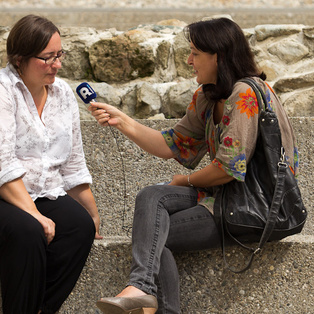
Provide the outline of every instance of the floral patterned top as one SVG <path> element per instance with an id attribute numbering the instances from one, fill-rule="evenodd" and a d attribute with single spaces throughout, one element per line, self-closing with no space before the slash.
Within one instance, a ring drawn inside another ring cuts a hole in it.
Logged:
<path id="1" fill-rule="evenodd" d="M 39 116 L 32 96 L 12 65 L 0 70 L 0 92 L 1 96 L 0 105 L 0 186 L 17 178 L 22 178 L 26 188 L 33 200 L 39 197 L 46 197 L 50 199 L 55 199 L 59 196 L 65 195 L 67 190 L 84 183 L 92 183 L 92 179 L 85 162 L 80 127 L 79 108 L 73 92 L 67 83 L 57 77 L 53 84 L 48 86 L 48 96 L 41 117 Z"/>
<path id="2" fill-rule="evenodd" d="M 224 105 L 223 117 L 219 124 L 215 124 L 213 118 L 213 113 L 214 103 L 210 102 L 206 99 L 201 86 L 195 93 L 192 100 L 187 109 L 186 114 L 174 127 L 168 130 L 163 130 L 162 133 L 168 145 L 175 154 L 175 159 L 187 168 L 194 169 L 199 163 L 206 153 L 209 153 L 211 163 L 223 170 L 229 175 L 240 181 L 245 181 L 247 163 L 249 162 L 254 152 L 257 138 L 258 126 L 258 104 L 256 96 L 251 87 L 245 83 L 238 81 L 235 85 L 232 93 L 226 101 Z M 267 83 L 258 78 L 254 78 L 259 84 L 265 92 L 268 103 L 268 108 L 276 113 L 281 131 L 282 139 L 282 143 L 285 149 L 286 156 L 286 160 L 294 174 L 297 175 L 298 165 L 298 153 L 292 128 L 287 116 L 277 96 Z M 205 189 L 198 189 L 199 203 L 205 206 L 213 213 L 213 206 L 217 187 Z"/>

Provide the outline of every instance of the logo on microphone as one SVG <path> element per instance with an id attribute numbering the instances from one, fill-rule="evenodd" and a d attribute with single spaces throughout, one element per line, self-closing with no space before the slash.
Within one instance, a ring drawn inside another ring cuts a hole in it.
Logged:
<path id="1" fill-rule="evenodd" d="M 97 97 L 97 95 L 96 93 L 88 83 L 84 82 L 85 83 L 81 83 L 76 89 L 77 94 L 79 95 L 82 100 L 86 103 L 88 103 L 93 100 Z"/>

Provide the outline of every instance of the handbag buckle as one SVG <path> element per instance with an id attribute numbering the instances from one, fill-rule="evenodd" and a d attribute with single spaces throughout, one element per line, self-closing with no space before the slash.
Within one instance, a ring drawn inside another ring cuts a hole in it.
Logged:
<path id="1" fill-rule="evenodd" d="M 284 162 L 278 162 L 278 165 L 277 163 L 278 167 L 282 166 L 286 168 L 288 168 L 288 165 Z"/>
<path id="2" fill-rule="evenodd" d="M 285 152 L 284 147 L 281 147 L 281 155 L 279 163 L 278 161 L 278 166 L 284 166 L 286 168 L 288 167 L 287 163 L 285 161 Z"/>

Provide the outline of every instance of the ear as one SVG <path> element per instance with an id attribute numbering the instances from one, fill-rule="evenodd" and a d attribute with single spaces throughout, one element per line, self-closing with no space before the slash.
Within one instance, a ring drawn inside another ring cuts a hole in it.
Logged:
<path id="1" fill-rule="evenodd" d="M 18 57 L 16 60 L 16 65 L 15 63 L 16 67 L 20 68 L 21 66 L 22 61 L 22 57 Z"/>
<path id="2" fill-rule="evenodd" d="M 16 66 L 19 67 L 20 67 L 21 63 L 21 61 L 22 57 L 18 57 L 16 62 Z"/>
<path id="3" fill-rule="evenodd" d="M 23 70 L 23 63 L 24 65 L 22 57 L 18 57 L 16 61 L 14 66 L 18 72 L 21 77 Z"/>

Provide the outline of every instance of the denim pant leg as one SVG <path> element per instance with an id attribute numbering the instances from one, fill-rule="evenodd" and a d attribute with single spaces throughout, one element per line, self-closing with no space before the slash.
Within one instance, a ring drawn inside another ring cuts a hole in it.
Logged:
<path id="1" fill-rule="evenodd" d="M 197 192 L 193 189 L 182 187 L 163 185 L 152 186 L 146 187 L 139 192 L 136 198 L 134 215 L 132 233 L 132 258 L 133 256 L 129 285 L 132 285 L 150 294 L 157 296 L 157 287 L 155 281 L 159 273 L 160 261 L 161 256 L 168 237 L 170 222 L 170 217 L 168 211 L 174 211 L 195 206 L 197 201 Z"/>
<path id="2" fill-rule="evenodd" d="M 180 284 L 179 275 L 176 263 L 172 252 L 165 246 L 161 257 L 160 269 L 156 283 L 158 288 L 157 294 L 158 304 L 158 309 L 156 314 L 180 314 Z"/>
<path id="3" fill-rule="evenodd" d="M 180 308 L 180 295 L 179 278 L 175 260 L 172 255 L 172 252 L 179 252 L 200 250 L 209 249 L 215 247 L 219 247 L 221 242 L 219 232 L 217 228 L 213 217 L 206 208 L 200 205 L 195 206 L 175 213 L 170 216 L 170 227 L 167 241 L 162 256 L 158 278 L 158 300 L 159 308 L 156 314 L 177 314 L 181 313 Z"/>
<path id="4" fill-rule="evenodd" d="M 157 281 L 159 286 L 158 297 L 160 310 L 159 313 L 180 313 L 179 282 L 178 274 L 176 264 L 171 252 L 166 246 L 174 250 L 186 250 L 206 248 L 216 241 L 218 233 L 210 213 L 204 207 L 197 205 L 197 193 L 195 189 L 187 187 L 169 186 L 164 186 L 153 186 L 144 188 L 137 196 L 135 208 L 132 236 L 132 249 L 133 259 L 130 278 L 128 285 L 132 285 L 150 294 L 157 295 Z M 215 235 L 216 239 L 211 242 L 211 235 Z M 199 237 L 200 231 L 202 234 L 207 232 L 207 235 Z M 212 226 L 210 223 L 213 223 L 215 231 L 211 232 Z M 203 232 L 199 230 L 203 228 Z"/>

